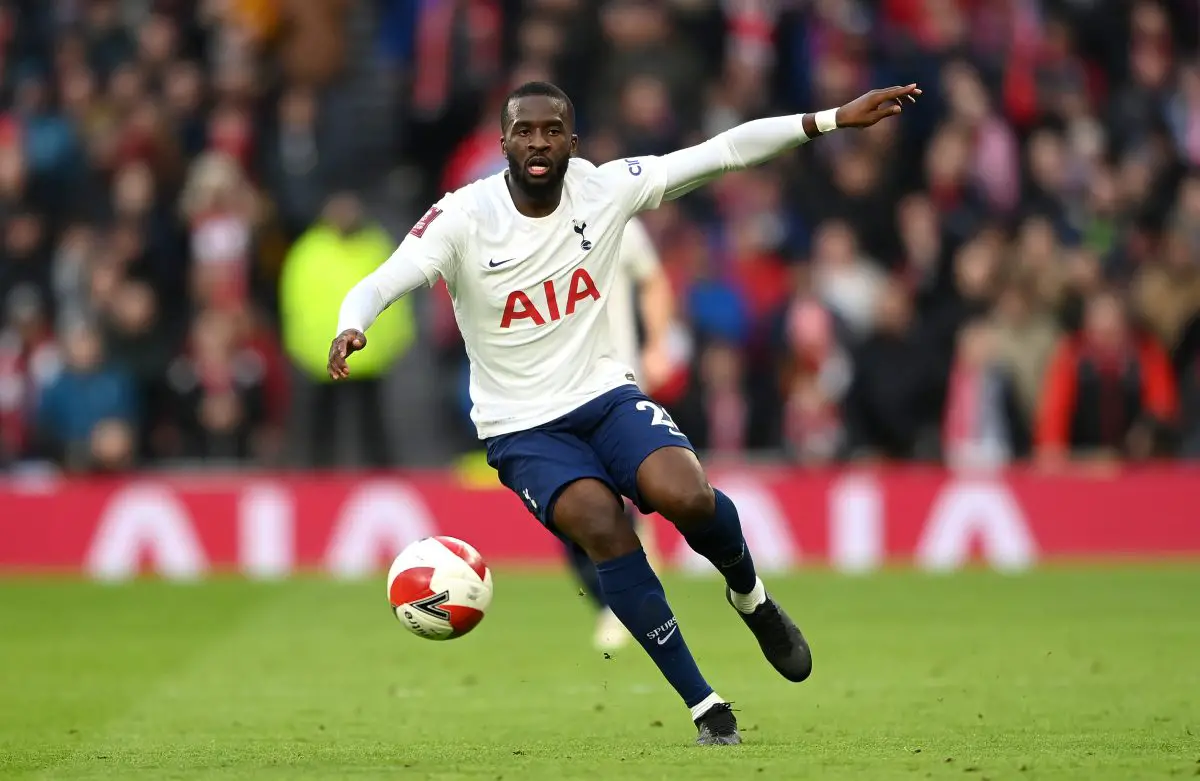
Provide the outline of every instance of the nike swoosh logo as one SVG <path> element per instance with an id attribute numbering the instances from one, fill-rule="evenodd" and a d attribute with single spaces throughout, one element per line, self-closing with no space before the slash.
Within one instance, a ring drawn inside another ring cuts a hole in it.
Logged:
<path id="1" fill-rule="evenodd" d="M 657 638 L 656 641 L 659 646 L 664 645 L 676 632 L 678 628 L 678 624 L 675 624 L 668 633 L 664 635 Z"/>
<path id="2" fill-rule="evenodd" d="M 489 260 L 489 267 L 494 268 L 502 266 L 518 259 L 516 257 L 501 261 L 497 261 L 493 259 Z"/>

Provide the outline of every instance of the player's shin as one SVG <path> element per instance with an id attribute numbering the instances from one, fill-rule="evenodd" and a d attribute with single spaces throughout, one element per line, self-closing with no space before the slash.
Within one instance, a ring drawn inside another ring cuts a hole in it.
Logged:
<path id="1" fill-rule="evenodd" d="M 697 717 L 696 707 L 703 708 L 720 701 L 702 675 L 683 637 L 659 579 L 650 566 L 641 548 L 632 552 L 597 564 L 599 580 L 608 605 L 650 656 L 667 680 Z"/>
<path id="2" fill-rule="evenodd" d="M 719 490 L 714 490 L 716 499 L 713 517 L 708 523 L 700 524 L 693 523 L 680 530 L 690 547 L 710 561 L 724 577 L 732 593 L 731 598 L 736 608 L 743 612 L 749 612 L 766 599 L 764 586 L 757 577 L 752 557 L 744 538 L 737 509 L 731 500 Z"/>

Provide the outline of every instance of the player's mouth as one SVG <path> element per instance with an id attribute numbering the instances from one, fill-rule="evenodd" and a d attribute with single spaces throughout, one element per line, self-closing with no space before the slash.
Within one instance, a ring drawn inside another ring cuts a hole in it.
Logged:
<path id="1" fill-rule="evenodd" d="M 529 175 L 536 178 L 546 176 L 551 170 L 551 163 L 547 158 L 541 157 L 535 157 L 526 162 L 526 170 Z"/>

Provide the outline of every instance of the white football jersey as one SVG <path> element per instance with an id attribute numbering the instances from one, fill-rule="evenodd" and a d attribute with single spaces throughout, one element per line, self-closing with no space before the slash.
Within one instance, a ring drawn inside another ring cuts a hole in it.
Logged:
<path id="1" fill-rule="evenodd" d="M 546 218 L 528 218 L 516 210 L 503 173 L 473 183 L 445 196 L 415 225 L 392 259 L 417 266 L 431 285 L 440 277 L 446 281 L 471 366 L 472 417 L 481 439 L 531 428 L 556 419 L 613 388 L 637 382 L 626 346 L 618 349 L 608 308 L 620 285 L 630 285 L 621 267 L 620 253 L 627 223 L 636 212 L 658 207 L 668 178 L 659 157 L 643 157 L 615 161 L 598 167 L 577 157 L 570 160 L 558 209 Z"/>

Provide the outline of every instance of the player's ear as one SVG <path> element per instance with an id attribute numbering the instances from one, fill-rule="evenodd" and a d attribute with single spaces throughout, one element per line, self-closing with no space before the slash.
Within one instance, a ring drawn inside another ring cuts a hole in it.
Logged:
<path id="1" fill-rule="evenodd" d="M 503 156 L 507 157 L 508 156 L 506 139 L 503 135 L 500 140 L 501 151 Z"/>
<path id="2" fill-rule="evenodd" d="M 570 154 L 574 156 L 577 152 L 578 146 L 578 136 L 572 133 L 570 143 Z"/>

